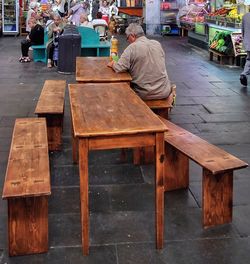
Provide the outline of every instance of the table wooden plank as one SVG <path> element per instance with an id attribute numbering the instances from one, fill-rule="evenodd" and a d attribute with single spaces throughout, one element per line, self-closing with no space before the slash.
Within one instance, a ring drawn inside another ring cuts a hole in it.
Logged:
<path id="1" fill-rule="evenodd" d="M 39 98 L 38 103 L 35 110 L 35 114 L 44 114 L 42 113 L 51 114 L 55 114 L 59 113 L 59 114 L 63 113 L 64 109 L 64 98 L 66 85 L 66 81 L 64 80 L 46 80 Z"/>
<path id="2" fill-rule="evenodd" d="M 12 142 L 9 157 L 3 193 L 3 198 L 31 196 L 41 195 L 42 194 L 49 195 L 51 191 L 50 187 L 49 164 L 48 149 L 46 125 L 46 120 L 43 118 L 21 118 L 16 120 L 12 138 Z"/>
<path id="3" fill-rule="evenodd" d="M 116 73 L 114 70 L 109 67 L 107 67 L 107 65 L 109 61 L 109 57 L 77 57 L 76 60 L 76 81 L 79 82 L 119 82 L 123 81 L 126 82 L 130 82 L 132 79 L 129 73 L 127 72 L 120 73 Z"/>
<path id="4" fill-rule="evenodd" d="M 113 135 L 124 135 L 140 133 L 157 132 L 162 132 L 167 130 L 166 126 L 161 121 L 146 105 L 130 88 L 127 83 L 95 83 L 91 84 L 69 84 L 69 92 L 74 136 L 77 137 L 108 136 Z"/>

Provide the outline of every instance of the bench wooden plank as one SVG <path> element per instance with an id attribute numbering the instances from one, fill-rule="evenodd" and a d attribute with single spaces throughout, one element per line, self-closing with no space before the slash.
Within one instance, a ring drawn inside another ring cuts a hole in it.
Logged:
<path id="1" fill-rule="evenodd" d="M 202 203 L 203 227 L 205 228 L 222 224 L 229 223 L 232 221 L 233 189 L 233 171 L 237 169 L 246 168 L 248 164 L 234 156 L 196 136 L 182 128 L 162 118 L 161 119 L 168 128 L 168 130 L 165 134 L 165 152 L 166 156 L 165 163 L 165 168 L 164 185 L 165 191 L 168 191 L 183 188 L 187 188 L 189 183 L 189 158 L 203 167 L 202 186 Z"/>
<path id="2" fill-rule="evenodd" d="M 22 118 L 16 120 L 12 138 L 12 142 L 10 152 L 7 168 L 3 192 L 3 198 L 25 197 L 29 196 L 48 195 L 51 193 L 50 187 L 49 164 L 48 154 L 47 135 L 45 119 L 29 118 Z"/>
<path id="3" fill-rule="evenodd" d="M 64 101 L 66 85 L 66 81 L 64 80 L 46 80 L 45 82 L 40 96 L 35 110 L 35 114 L 49 113 L 56 114 L 60 114 L 64 112 Z"/>
<path id="4" fill-rule="evenodd" d="M 46 121 L 44 118 L 22 118 L 16 120 L 13 132 L 12 140 L 6 174 L 2 197 L 8 201 L 8 231 L 9 255 L 12 256 L 39 253 L 48 251 L 48 197 L 51 193 L 47 136 Z"/>
<path id="5" fill-rule="evenodd" d="M 244 168 L 248 166 L 246 163 L 232 155 L 202 139 L 197 136 L 174 124 L 167 120 L 162 121 L 166 124 L 169 130 L 165 135 L 165 141 L 173 146 L 186 155 L 191 159 L 214 174 L 218 174 L 225 171 L 229 171 L 233 169 L 239 169 Z"/>
<path id="6" fill-rule="evenodd" d="M 62 141 L 61 137 L 63 129 L 64 105 L 64 101 L 66 85 L 66 80 L 46 80 L 45 82 L 40 96 L 35 110 L 35 114 L 39 117 L 44 117 L 46 118 L 49 149 L 51 151 L 60 150 L 61 148 Z"/>

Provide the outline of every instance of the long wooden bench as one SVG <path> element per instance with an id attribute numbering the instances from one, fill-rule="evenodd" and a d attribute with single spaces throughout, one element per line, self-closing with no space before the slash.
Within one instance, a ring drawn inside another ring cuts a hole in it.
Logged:
<path id="1" fill-rule="evenodd" d="M 193 160 L 203 168 L 202 185 L 202 203 L 203 227 L 205 228 L 221 224 L 230 223 L 232 219 L 233 191 L 233 171 L 239 169 L 246 168 L 248 164 L 232 155 L 178 126 L 165 119 L 161 118 L 168 128 L 168 132 L 165 133 L 165 168 L 164 185 L 165 191 L 174 190 L 184 188 L 188 188 L 189 184 L 189 159 Z"/>
<path id="2" fill-rule="evenodd" d="M 51 193 L 49 164 L 46 122 L 44 118 L 25 118 L 21 119 L 16 119 L 9 156 L 4 185 L 2 198 L 7 199 L 8 205 L 8 231 L 9 253 L 10 256 L 30 254 L 46 252 L 48 249 L 48 197 Z"/>
<path id="3" fill-rule="evenodd" d="M 50 151 L 60 150 L 61 149 L 63 125 L 64 109 L 64 101 L 66 84 L 66 80 L 46 80 L 45 82 L 40 96 L 35 110 L 35 114 L 39 117 L 45 117 L 47 124 L 48 142 Z"/>

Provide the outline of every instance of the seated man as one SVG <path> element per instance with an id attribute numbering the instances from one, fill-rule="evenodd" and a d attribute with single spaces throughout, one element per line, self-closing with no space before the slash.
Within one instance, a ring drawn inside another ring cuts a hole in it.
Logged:
<path id="1" fill-rule="evenodd" d="M 87 14 L 81 14 L 80 17 L 80 26 L 92 28 L 93 30 L 93 27 L 92 23 L 88 21 L 88 17 Z"/>
<path id="2" fill-rule="evenodd" d="M 21 62 L 30 62 L 30 59 L 28 55 L 29 47 L 33 45 L 42 45 L 44 42 L 44 29 L 41 25 L 37 24 L 37 20 L 35 18 L 31 17 L 28 21 L 28 24 L 31 29 L 30 33 L 29 34 L 25 39 L 21 41 L 21 47 L 22 55 L 19 60 Z"/>
<path id="3" fill-rule="evenodd" d="M 54 15 L 54 21 L 50 25 L 48 28 L 48 39 L 47 48 L 48 60 L 47 67 L 49 68 L 53 67 L 53 55 L 55 47 L 58 46 L 58 38 L 61 33 L 62 33 L 64 26 L 64 24 L 60 15 Z"/>
<path id="4" fill-rule="evenodd" d="M 94 27 L 95 31 L 99 33 L 100 39 L 101 40 L 106 40 L 107 38 L 107 31 L 108 25 L 106 21 L 107 20 L 102 19 L 102 13 L 100 12 L 98 12 L 96 17 L 97 18 L 92 21 L 93 29 Z"/>
<path id="5" fill-rule="evenodd" d="M 118 62 L 111 61 L 108 66 L 113 68 L 117 72 L 123 72 L 128 71 L 131 75 L 132 79 L 131 84 L 132 89 L 144 100 L 161 99 L 167 98 L 171 92 L 171 84 L 168 77 L 165 64 L 165 54 L 159 42 L 154 40 L 149 40 L 144 36 L 144 32 L 142 28 L 139 24 L 131 23 L 127 28 L 125 33 L 130 44 L 124 51 L 121 56 Z"/>

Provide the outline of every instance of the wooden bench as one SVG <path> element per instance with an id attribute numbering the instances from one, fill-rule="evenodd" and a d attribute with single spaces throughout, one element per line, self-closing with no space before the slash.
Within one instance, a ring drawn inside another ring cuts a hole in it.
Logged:
<path id="1" fill-rule="evenodd" d="M 205 228 L 221 224 L 230 223 L 232 219 L 233 191 L 233 171 L 239 169 L 247 167 L 249 165 L 232 155 L 185 130 L 182 128 L 166 120 L 161 118 L 168 128 L 168 132 L 165 133 L 165 168 L 164 185 L 165 191 L 174 190 L 184 188 L 188 188 L 189 182 L 189 158 L 204 168 L 203 169 L 202 188 L 202 203 L 203 227 Z"/>
<path id="2" fill-rule="evenodd" d="M 79 28 L 78 26 L 78 30 L 81 36 L 81 56 L 90 57 L 88 56 L 97 57 L 105 57 L 110 56 L 110 41 L 100 41 L 99 35 L 94 29 L 80 26 Z"/>
<path id="3" fill-rule="evenodd" d="M 39 253 L 48 251 L 48 197 L 51 193 L 49 164 L 46 122 L 44 118 L 24 118 L 22 119 L 16 119 L 12 139 L 5 179 L 2 198 L 7 199 L 8 205 L 8 231 L 9 253 L 10 256 Z"/>
<path id="4" fill-rule="evenodd" d="M 45 82 L 40 96 L 35 110 L 35 114 L 39 117 L 45 117 L 47 124 L 48 142 L 50 151 L 60 150 L 61 149 L 63 125 L 64 109 L 64 101 L 66 84 L 66 80 L 46 80 Z"/>
<path id="5" fill-rule="evenodd" d="M 166 99 L 150 100 L 146 100 L 144 101 L 153 112 L 162 117 L 166 119 L 170 118 L 169 117 L 169 113 L 171 110 L 174 104 L 176 95 L 176 85 L 172 83 L 171 88 L 171 94 Z M 143 147 L 139 148 L 135 148 L 133 152 L 133 163 L 136 165 L 153 163 L 154 161 L 155 154 L 154 153 L 154 147 Z M 125 159 L 122 156 L 121 159 Z"/>
<path id="6" fill-rule="evenodd" d="M 217 56 L 217 60 L 219 61 L 221 65 L 227 64 L 229 65 L 233 65 L 234 63 L 234 56 L 223 54 L 215 50 L 209 49 L 209 55 L 210 61 L 213 61 L 213 57 L 216 56 Z"/>
<path id="7" fill-rule="evenodd" d="M 171 86 L 171 92 L 169 96 L 165 99 L 151 100 L 146 100 L 144 101 L 148 106 L 151 110 L 160 116 L 166 119 L 168 119 L 169 113 L 171 110 L 174 104 L 176 95 L 176 86 L 177 85 L 173 84 Z"/>

